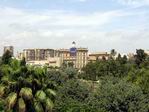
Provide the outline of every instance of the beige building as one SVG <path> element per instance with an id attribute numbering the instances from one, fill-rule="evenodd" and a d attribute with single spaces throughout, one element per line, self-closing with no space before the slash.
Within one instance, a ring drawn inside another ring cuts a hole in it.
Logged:
<path id="1" fill-rule="evenodd" d="M 81 68 L 85 66 L 86 66 L 86 65 L 88 62 L 88 49 L 86 48 L 77 48 L 77 54 L 76 59 L 77 57 L 76 64 L 76 68 Z"/>
<path id="2" fill-rule="evenodd" d="M 93 53 L 89 54 L 88 61 L 91 62 L 95 62 L 97 60 L 102 60 L 104 57 L 107 61 L 109 59 L 110 55 L 109 53 L 105 52 L 95 52 L 97 53 Z"/>
<path id="3" fill-rule="evenodd" d="M 48 60 L 48 66 L 56 67 L 60 67 L 61 65 L 60 61 L 60 57 L 49 57 Z"/>
<path id="4" fill-rule="evenodd" d="M 12 56 L 14 56 L 14 47 L 12 46 L 4 46 L 4 54 L 6 51 L 10 51 Z"/>
<path id="5" fill-rule="evenodd" d="M 55 66 L 60 67 L 60 61 L 59 52 L 58 50 L 50 49 L 24 49 L 22 53 L 18 53 L 17 57 L 18 59 L 22 59 L 25 58 L 27 62 L 27 64 L 31 65 L 42 66 L 46 65 L 55 67 L 57 67 Z"/>
<path id="6" fill-rule="evenodd" d="M 128 59 L 134 59 L 135 55 L 134 53 L 128 53 L 127 56 Z"/>
<path id="7" fill-rule="evenodd" d="M 27 61 L 27 63 L 25 64 L 30 65 L 39 66 L 43 66 L 48 65 L 48 61 L 46 60 L 39 61 L 35 60 L 33 61 Z"/>
<path id="8" fill-rule="evenodd" d="M 149 54 L 149 50 L 146 50 L 145 52 L 148 56 Z"/>
<path id="9" fill-rule="evenodd" d="M 42 66 L 46 64 L 47 65 L 55 67 L 57 67 L 55 66 L 59 67 L 63 65 L 63 63 L 66 63 L 68 65 L 69 63 L 73 63 L 73 66 L 76 68 L 80 69 L 86 65 L 88 61 L 88 49 L 86 48 L 76 48 L 74 45 L 72 48 L 68 49 L 61 49 L 57 50 L 51 49 L 24 49 L 23 52 L 18 54 L 18 59 L 23 59 L 23 57 L 25 58 L 28 64 L 33 65 L 40 65 Z M 76 51 L 72 51 L 69 49 L 72 49 Z M 75 44 L 75 42 L 72 43 Z M 73 52 L 73 56 L 72 54 Z"/>
<path id="10" fill-rule="evenodd" d="M 75 56 L 71 56 L 71 53 L 69 49 L 62 49 L 58 50 L 60 51 L 60 59 L 61 65 L 64 63 L 68 63 L 66 64 L 70 63 L 73 63 L 74 67 L 79 69 L 83 67 L 87 64 L 88 60 L 87 61 L 88 53 L 88 49 L 86 48 L 76 48 L 76 55 Z"/>
<path id="11" fill-rule="evenodd" d="M 58 57 L 50 57 L 46 60 L 41 60 L 37 61 L 39 60 L 27 61 L 28 66 L 29 65 L 40 66 L 48 66 L 51 67 L 49 66 L 56 67 L 60 67 L 61 66 L 60 63 L 60 58 Z"/>
<path id="12" fill-rule="evenodd" d="M 24 52 L 17 52 L 16 59 L 20 60 L 24 59 L 22 58 L 25 57 L 23 53 Z"/>

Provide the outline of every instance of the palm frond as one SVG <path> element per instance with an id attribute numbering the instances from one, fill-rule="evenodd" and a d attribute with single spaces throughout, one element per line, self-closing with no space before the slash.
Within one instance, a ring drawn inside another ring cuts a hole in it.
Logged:
<path id="1" fill-rule="evenodd" d="M 35 97 L 38 101 L 43 102 L 45 101 L 46 97 L 46 95 L 44 91 L 40 90 L 36 92 L 38 93 L 35 94 Z"/>
<path id="2" fill-rule="evenodd" d="M 34 100 L 34 107 L 36 112 L 44 112 L 42 105 L 40 102 Z"/>
<path id="3" fill-rule="evenodd" d="M 4 100 L 0 98 L 0 111 L 1 112 L 1 111 L 4 112 L 4 105 L 5 101 Z"/>
<path id="4" fill-rule="evenodd" d="M 26 100 L 31 100 L 33 97 L 32 90 L 31 89 L 26 87 L 27 88 L 22 88 L 19 94 L 20 96 Z"/>
<path id="5" fill-rule="evenodd" d="M 54 106 L 53 102 L 48 98 L 47 97 L 45 104 L 46 112 L 51 112 Z"/>
<path id="6" fill-rule="evenodd" d="M 12 109 L 14 106 L 17 100 L 17 94 L 13 92 L 11 93 L 10 93 L 6 99 L 6 106 L 8 110 Z"/>
<path id="7" fill-rule="evenodd" d="M 20 98 L 18 101 L 18 112 L 25 112 L 26 110 L 26 106 L 24 101 L 23 98 Z"/>
<path id="8" fill-rule="evenodd" d="M 5 94 L 5 91 L 6 87 L 2 85 L 0 85 L 0 98 L 4 96 L 3 95 Z"/>
<path id="9" fill-rule="evenodd" d="M 8 76 L 4 76 L 1 78 L 1 82 L 4 83 L 8 84 L 9 82 L 9 77 Z"/>
<path id="10" fill-rule="evenodd" d="M 46 93 L 50 98 L 51 94 L 52 96 L 56 96 L 56 92 L 55 91 L 51 89 L 47 89 L 46 92 Z"/>

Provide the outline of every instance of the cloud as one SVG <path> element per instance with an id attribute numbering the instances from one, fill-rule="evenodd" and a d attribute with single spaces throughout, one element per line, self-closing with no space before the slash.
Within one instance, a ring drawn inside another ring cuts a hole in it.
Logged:
<path id="1" fill-rule="evenodd" d="M 136 6 L 138 7 L 139 6 L 149 5 L 149 0 L 117 0 L 118 2 L 125 5 Z"/>
<path id="2" fill-rule="evenodd" d="M 78 0 L 81 2 L 86 2 L 88 0 Z"/>
<path id="3" fill-rule="evenodd" d="M 67 0 L 65 1 L 76 2 L 86 2 L 90 0 Z"/>
<path id="4" fill-rule="evenodd" d="M 140 30 L 140 26 L 134 27 L 132 32 L 124 29 L 118 30 L 114 28 L 108 32 L 106 28 L 113 25 L 113 21 L 119 21 L 123 18 L 126 18 L 130 16 L 138 17 L 138 16 L 143 18 L 144 13 L 130 11 L 120 10 L 115 10 L 107 11 L 103 12 L 99 11 L 92 13 L 84 14 L 76 12 L 63 10 L 43 10 L 36 12 L 32 10 L 18 9 L 16 8 L 6 7 L 4 8 L 0 8 L 0 28 L 1 54 L 2 52 L 2 46 L 7 45 L 14 45 L 16 51 L 18 50 L 20 51 L 25 48 L 65 48 L 69 48 L 72 41 L 76 41 L 78 44 L 78 46 L 88 47 L 92 51 L 109 50 L 113 48 L 117 49 L 121 51 L 127 52 L 139 47 L 146 48 L 148 47 L 147 41 L 149 41 L 147 37 L 149 36 L 148 29 L 144 31 L 143 29 L 144 27 Z M 146 24 L 146 21 L 139 23 L 143 25 Z M 125 29 L 129 28 L 129 26 Z M 122 23 L 120 24 L 126 24 Z"/>
<path id="5" fill-rule="evenodd" d="M 57 30 L 59 29 L 63 29 L 67 28 L 67 29 L 79 27 L 79 28 L 94 27 L 101 27 L 106 24 L 110 22 L 114 18 L 120 16 L 124 16 L 120 14 L 122 13 L 121 12 L 115 11 L 101 12 L 97 12 L 89 14 L 80 14 L 75 12 L 65 11 L 57 10 L 59 11 L 54 10 L 42 11 L 37 13 L 30 11 L 26 10 L 22 10 L 14 8 L 4 7 L 6 8 L 0 8 L 0 25 L 1 23 L 0 30 L 3 32 L 7 34 L 10 32 L 11 33 L 16 33 L 22 31 L 34 31 L 44 29 L 42 30 L 50 28 L 51 30 L 52 28 Z"/>

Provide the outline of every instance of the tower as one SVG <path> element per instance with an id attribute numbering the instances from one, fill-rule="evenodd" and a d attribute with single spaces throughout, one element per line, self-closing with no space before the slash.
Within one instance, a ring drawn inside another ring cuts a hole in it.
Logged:
<path id="1" fill-rule="evenodd" d="M 77 52 L 76 44 L 73 40 L 72 45 L 72 47 L 70 49 L 70 55 L 71 57 L 75 57 Z"/>

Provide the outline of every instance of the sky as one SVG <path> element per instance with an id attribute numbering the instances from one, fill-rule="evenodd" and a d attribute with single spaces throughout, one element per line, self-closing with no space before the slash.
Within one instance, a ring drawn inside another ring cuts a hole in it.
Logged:
<path id="1" fill-rule="evenodd" d="M 111 49 L 115 49 L 117 52 L 124 53 L 135 52 L 135 50 L 140 48 L 142 49 L 149 50 L 149 0 L 0 0 L 0 54 L 4 53 L 3 52 L 3 47 L 9 45 L 14 46 L 15 52 L 20 52 L 24 49 L 29 48 L 51 48 L 55 49 L 64 48 L 70 48 L 72 41 L 76 41 L 77 47 L 87 47 L 89 50 L 89 52 L 96 52 L 105 51 L 109 52 Z"/>

